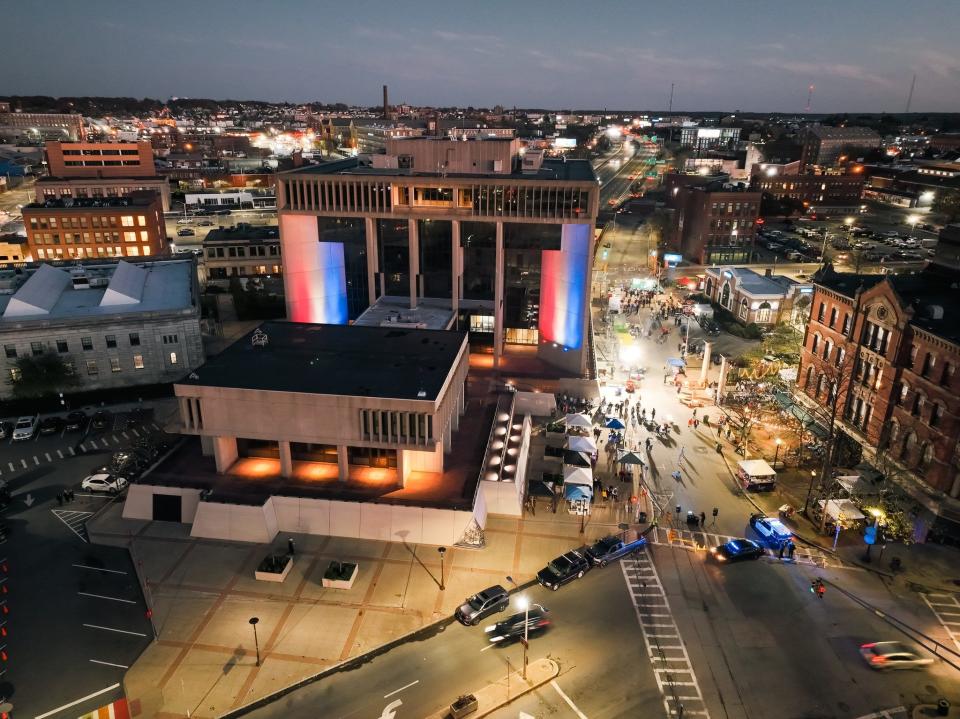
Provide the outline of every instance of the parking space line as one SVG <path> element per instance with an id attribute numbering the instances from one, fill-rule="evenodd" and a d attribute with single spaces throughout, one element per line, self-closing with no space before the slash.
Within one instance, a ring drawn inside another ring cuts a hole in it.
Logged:
<path id="1" fill-rule="evenodd" d="M 14 464 L 12 462 L 8 462 L 8 465 L 11 472 L 14 472 L 15 470 Z"/>
<path id="2" fill-rule="evenodd" d="M 146 634 L 142 633 L 97 625 L 88 624 L 84 623 L 83 626 L 85 627 L 118 633 L 144 637 L 148 636 Z"/>
<path id="3" fill-rule="evenodd" d="M 51 462 L 53 461 L 51 455 L 47 452 L 45 452 L 45 455 L 47 462 Z"/>
<path id="4" fill-rule="evenodd" d="M 25 459 L 21 459 L 20 461 L 21 461 L 23 468 L 23 469 L 27 469 L 28 467 L 27 463 Z"/>
<path id="5" fill-rule="evenodd" d="M 559 686 L 555 680 L 551 680 L 550 684 L 557 692 L 561 697 L 577 715 L 578 719 L 588 719 L 586 715 L 580 710 Z"/>
<path id="6" fill-rule="evenodd" d="M 123 571 L 99 567 L 93 567 L 88 565 L 78 564 L 75 563 L 71 565 L 76 568 L 80 568 L 89 570 L 116 574 L 125 575 L 128 573 Z"/>
<path id="7" fill-rule="evenodd" d="M 49 711 L 43 714 L 38 715 L 33 719 L 46 719 L 60 712 L 75 706 L 100 695 L 114 690 L 120 687 L 120 683 L 115 683 L 95 692 Z"/>
<path id="8" fill-rule="evenodd" d="M 131 432 L 137 437 L 140 437 L 140 435 L 138 431 L 134 428 L 131 428 Z"/>
<path id="9" fill-rule="evenodd" d="M 34 455 L 33 458 L 35 465 L 39 466 L 40 465 L 40 461 L 36 455 Z"/>
<path id="10" fill-rule="evenodd" d="M 85 444 L 86 443 L 80 443 L 79 448 L 80 446 L 80 450 L 84 452 L 86 451 Z"/>
<path id="11" fill-rule="evenodd" d="M 128 669 L 130 667 L 126 665 L 119 664 L 103 661 L 93 659 L 89 659 L 90 662 L 102 665 L 118 668 L 124 669 Z"/>
<path id="12" fill-rule="evenodd" d="M 136 604 L 137 601 L 120 598 L 112 597 L 104 595 L 95 594 L 86 592 L 78 591 L 78 595 L 82 596 L 86 596 L 92 598 L 98 598 L 113 601 L 130 604 Z"/>
<path id="13" fill-rule="evenodd" d="M 116 434 L 112 435 L 112 438 L 114 442 L 119 444 L 120 442 Z"/>
<path id="14" fill-rule="evenodd" d="M 69 452 L 71 456 L 75 456 L 75 449 L 74 451 L 73 447 L 68 447 L 68 452 Z"/>
<path id="15" fill-rule="evenodd" d="M 58 449 L 57 452 L 59 458 L 62 459 L 64 458 L 62 451 Z"/>
<path id="16" fill-rule="evenodd" d="M 415 680 L 404 686 L 385 695 L 383 698 L 386 699 L 406 689 L 419 683 L 420 680 Z"/>

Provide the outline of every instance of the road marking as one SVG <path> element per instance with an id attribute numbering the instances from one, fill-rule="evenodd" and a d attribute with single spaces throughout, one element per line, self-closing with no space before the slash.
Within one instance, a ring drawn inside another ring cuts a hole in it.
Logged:
<path id="1" fill-rule="evenodd" d="M 68 510 L 51 510 L 57 518 L 85 543 L 89 543 L 89 539 L 86 535 L 85 522 L 87 517 L 91 516 L 93 512 L 76 511 Z"/>
<path id="2" fill-rule="evenodd" d="M 58 713 L 105 693 L 116 689 L 120 687 L 120 683 L 115 683 L 95 692 L 49 711 L 43 714 L 38 715 L 33 719 L 45 719 Z"/>
<path id="3" fill-rule="evenodd" d="M 21 464 L 22 462 L 23 469 L 27 469 L 28 467 L 27 463 L 25 459 L 21 459 Z"/>
<path id="4" fill-rule="evenodd" d="M 51 462 L 53 461 L 51 455 L 47 452 L 46 451 L 45 455 L 47 462 Z"/>
<path id="5" fill-rule="evenodd" d="M 126 431 L 122 431 L 121 434 L 122 434 L 124 438 L 129 438 L 129 436 Z"/>
<path id="6" fill-rule="evenodd" d="M 153 423 L 149 426 L 152 426 L 155 430 L 160 431 L 161 428 L 155 423 Z"/>
<path id="7" fill-rule="evenodd" d="M 114 442 L 119 444 L 120 442 L 120 441 L 115 433 L 113 436 L 112 434 L 112 438 Z"/>
<path id="8" fill-rule="evenodd" d="M 83 626 L 88 628 L 97 629 L 118 633 L 144 637 L 148 636 L 146 634 L 137 632 L 113 628 L 96 625 L 88 624 L 84 623 Z"/>
<path id="9" fill-rule="evenodd" d="M 125 575 L 128 573 L 123 571 L 104 568 L 94 567 L 87 565 L 73 563 L 72 566 L 78 568 L 86 569 L 94 571 L 98 571 L 103 572 Z"/>
<path id="10" fill-rule="evenodd" d="M 653 673 L 668 717 L 695 714 L 709 717 L 704 699 L 682 637 L 670 610 L 669 602 L 648 549 L 633 555 L 632 561 L 622 560 L 621 567 L 626 584 L 631 596 L 639 626 L 651 661 L 669 662 L 670 666 L 655 666 Z M 658 614 L 660 621 L 653 623 L 649 621 L 648 608 L 667 611 L 671 621 L 664 624 L 662 613 Z M 643 582 L 644 587 L 637 586 L 631 572 L 638 575 L 641 569 L 649 569 L 651 573 L 649 580 Z M 658 589 L 659 596 L 651 596 L 650 588 Z"/>
<path id="11" fill-rule="evenodd" d="M 85 596 L 93 598 L 97 598 L 119 602 L 131 604 L 136 604 L 136 602 L 132 600 L 125 599 L 96 594 L 84 592 L 78 592 L 78 595 Z"/>
<path id="12" fill-rule="evenodd" d="M 71 456 L 75 456 L 75 449 L 74 451 L 73 447 L 68 447 L 68 452 L 69 452 Z"/>
<path id="13" fill-rule="evenodd" d="M 495 644 L 491 643 L 479 650 L 481 652 L 487 651 L 488 650 L 494 648 Z"/>
<path id="14" fill-rule="evenodd" d="M 132 428 L 131 431 L 136 437 L 140 437 L 140 435 L 138 431 L 134 428 Z"/>
<path id="15" fill-rule="evenodd" d="M 404 686 L 385 695 L 383 698 L 386 699 L 406 689 L 419 683 L 420 680 L 416 680 Z"/>
<path id="16" fill-rule="evenodd" d="M 12 462 L 8 462 L 8 465 L 11 472 L 14 472 L 15 470 L 14 464 Z"/>
<path id="17" fill-rule="evenodd" d="M 126 669 L 130 668 L 126 665 L 118 664 L 109 662 L 92 659 L 89 659 L 90 662 L 112 667 Z"/>
<path id="18" fill-rule="evenodd" d="M 57 452 L 59 458 L 62 459 L 64 458 L 62 451 L 58 449 Z"/>
<path id="19" fill-rule="evenodd" d="M 953 619 L 954 615 L 960 612 L 960 603 L 954 595 L 946 594 L 934 594 L 928 595 L 937 599 L 937 601 L 933 601 L 925 594 L 921 594 L 924 601 L 928 606 L 942 626 L 944 630 L 956 646 L 960 649 L 960 629 L 953 628 L 949 625 L 957 625 L 959 622 Z"/>
<path id="20" fill-rule="evenodd" d="M 79 446 L 81 450 L 81 451 L 86 452 L 85 443 L 81 443 Z"/>
<path id="21" fill-rule="evenodd" d="M 588 719 L 586 715 L 582 712 L 579 709 L 560 687 L 555 680 L 551 680 L 551 685 L 577 715 L 579 719 Z"/>
<path id="22" fill-rule="evenodd" d="M 36 455 L 34 455 L 33 458 L 34 461 L 36 466 L 38 466 L 40 465 L 40 461 Z"/>

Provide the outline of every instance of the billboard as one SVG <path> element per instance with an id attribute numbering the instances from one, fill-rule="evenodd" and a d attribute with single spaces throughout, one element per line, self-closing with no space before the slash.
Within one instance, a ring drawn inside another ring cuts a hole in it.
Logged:
<path id="1" fill-rule="evenodd" d="M 701 139 L 716 139 L 721 137 L 721 130 L 713 128 L 698 128 L 697 137 Z"/>
<path id="2" fill-rule="evenodd" d="M 576 138 L 567 138 L 559 137 L 554 139 L 553 144 L 554 149 L 572 149 L 576 148 L 577 144 Z"/>
<path id="3" fill-rule="evenodd" d="M 665 263 L 672 265 L 679 264 L 682 260 L 682 255 L 678 254 L 666 253 L 663 257 Z"/>

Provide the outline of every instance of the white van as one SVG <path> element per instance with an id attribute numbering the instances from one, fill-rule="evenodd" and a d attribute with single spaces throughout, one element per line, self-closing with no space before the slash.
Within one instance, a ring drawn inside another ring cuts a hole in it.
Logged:
<path id="1" fill-rule="evenodd" d="M 775 488 L 777 476 L 776 472 L 766 461 L 762 460 L 742 460 L 738 462 L 737 477 L 744 489 L 751 491 L 771 491 Z"/>

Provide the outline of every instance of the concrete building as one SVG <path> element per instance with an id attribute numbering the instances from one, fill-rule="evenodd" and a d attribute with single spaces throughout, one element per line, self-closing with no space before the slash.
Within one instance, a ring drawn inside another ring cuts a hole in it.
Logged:
<path id="1" fill-rule="evenodd" d="M 799 173 L 799 163 L 790 163 L 790 165 L 778 165 L 767 163 L 761 163 L 753 166 L 750 183 L 751 190 L 770 195 L 780 200 L 787 198 L 801 201 L 809 211 L 826 214 L 858 211 L 862 201 L 865 178 L 862 173 L 854 174 Z"/>
<path id="2" fill-rule="evenodd" d="M 505 342 L 535 345 L 540 358 L 579 377 L 588 371 L 589 282 L 600 187 L 589 161 L 544 160 L 542 153 L 520 154 L 516 138 L 454 140 L 430 138 L 387 138 L 387 154 L 371 156 L 370 165 L 356 158 L 301 169 L 278 175 L 279 218 L 287 309 L 290 320 L 340 324 L 353 320 L 377 302 L 402 300 L 410 311 L 424 304 L 442 307 L 456 327 L 470 330 L 472 341 L 492 343 L 494 363 L 499 365 Z"/>
<path id="3" fill-rule="evenodd" d="M 816 125 L 805 128 L 802 137 L 801 172 L 813 166 L 830 167 L 838 163 L 840 157 L 847 153 L 878 148 L 882 143 L 882 138 L 873 130 L 861 127 L 835 127 Z M 855 156 L 848 158 L 854 160 Z"/>
<path id="4" fill-rule="evenodd" d="M 947 308 L 955 295 L 960 272 L 936 259 L 924 272 L 908 275 L 861 275 L 837 273 L 829 266 L 814 277 L 815 290 L 798 373 L 798 397 L 822 418 L 835 413 L 839 437 L 834 460 L 838 466 L 854 466 L 863 459 L 872 462 L 886 477 L 886 481 L 901 488 L 914 502 L 913 540 L 959 541 L 960 533 L 960 325 Z"/>
<path id="5" fill-rule="evenodd" d="M 115 257 L 146 257 L 166 254 L 168 250 L 165 225 L 160 196 L 152 192 L 134 192 L 129 197 L 105 198 L 66 198 L 27 205 L 22 208 L 22 214 L 27 233 L 29 253 L 33 261 Z"/>
<path id="6" fill-rule="evenodd" d="M 52 141 L 46 143 L 46 155 L 49 174 L 54 177 L 83 177 L 112 178 L 156 175 L 152 146 L 149 141 L 135 142 L 66 142 Z"/>
<path id="7" fill-rule="evenodd" d="M 73 113 L 34 113 L 12 112 L 9 109 L 5 112 L 0 111 L 0 137 L 8 137 L 12 139 L 28 139 L 33 141 L 47 139 L 76 141 L 85 139 L 85 133 L 81 114 Z"/>
<path id="8" fill-rule="evenodd" d="M 85 199 L 112 198 L 126 197 L 136 192 L 155 192 L 160 196 L 162 209 L 165 213 L 171 209 L 171 196 L 170 185 L 166 178 L 157 176 L 142 176 L 138 177 L 101 178 L 93 177 L 39 177 L 35 184 L 36 202 L 41 203 L 50 200 L 61 200 L 69 198 Z"/>
<path id="9" fill-rule="evenodd" d="M 25 237 L 17 234 L 0 234 L 0 265 L 8 265 L 26 262 L 28 257 L 28 250 Z"/>
<path id="10" fill-rule="evenodd" d="M 92 390 L 170 382 L 183 376 L 203 361 L 198 293 L 193 260 L 168 260 L 133 264 L 124 261 L 61 265 L 43 264 L 16 270 L 0 270 L 0 343 L 4 348 L 4 365 L 0 396 L 10 397 L 17 372 L 16 359 L 56 352 L 79 377 L 78 391 Z"/>
<path id="11" fill-rule="evenodd" d="M 667 206 L 675 211 L 673 248 L 691 261 L 701 264 L 732 264 L 749 262 L 752 258 L 761 193 L 745 190 L 741 187 L 729 184 L 726 176 L 711 176 L 668 174 L 664 179 Z"/>
<path id="12" fill-rule="evenodd" d="M 736 149 L 740 137 L 741 127 L 709 127 L 685 126 L 674 132 L 678 135 L 680 145 L 692 147 L 698 151 L 718 149 Z"/>
<path id="13" fill-rule="evenodd" d="M 781 275 L 775 275 L 769 269 L 763 275 L 745 267 L 710 267 L 705 270 L 706 275 L 705 292 L 712 300 L 729 311 L 742 324 L 774 325 L 785 321 L 796 321 L 800 314 L 804 325 L 810 305 L 809 299 L 813 292 L 812 285 Z"/>
<path id="14" fill-rule="evenodd" d="M 243 222 L 233 227 L 214 229 L 207 234 L 202 243 L 203 254 L 200 266 L 201 284 L 211 283 L 226 287 L 231 277 L 242 278 L 280 276 L 282 272 L 281 247 L 278 228 L 274 226 L 253 226 Z"/>

